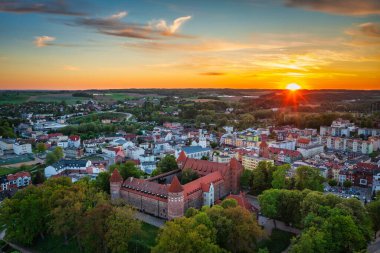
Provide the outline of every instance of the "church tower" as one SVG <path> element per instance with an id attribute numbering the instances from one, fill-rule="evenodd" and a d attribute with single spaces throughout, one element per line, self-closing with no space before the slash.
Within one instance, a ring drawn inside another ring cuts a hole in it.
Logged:
<path id="1" fill-rule="evenodd" d="M 207 146 L 207 142 L 206 138 L 203 133 L 203 130 L 201 129 L 199 129 L 199 140 L 198 145 L 202 147 L 202 148 L 206 148 Z"/>
<path id="2" fill-rule="evenodd" d="M 174 177 L 168 189 L 168 219 L 171 220 L 175 218 L 178 218 L 183 216 L 185 211 L 184 208 L 184 189 L 180 183 L 176 175 Z"/>
<path id="3" fill-rule="evenodd" d="M 260 144 L 259 149 L 259 156 L 265 158 L 269 158 L 269 149 L 268 145 L 264 139 Z"/>

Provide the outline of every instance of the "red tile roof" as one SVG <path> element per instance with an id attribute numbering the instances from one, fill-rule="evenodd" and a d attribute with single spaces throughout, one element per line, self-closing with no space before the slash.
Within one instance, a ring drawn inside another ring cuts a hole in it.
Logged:
<path id="1" fill-rule="evenodd" d="M 223 181 L 223 177 L 219 171 L 215 171 L 215 172 L 209 174 L 205 176 L 199 178 L 184 185 L 185 198 L 195 192 L 201 190 L 208 192 L 209 188 L 209 186 L 207 190 L 202 190 L 207 188 L 207 185 L 210 185 L 212 182 L 215 186 L 216 183 Z"/>
<path id="2" fill-rule="evenodd" d="M 213 172 L 218 171 L 223 175 L 225 174 L 229 167 L 229 163 L 223 163 L 213 162 L 205 160 L 200 160 L 191 158 L 187 158 L 182 168 L 185 169 L 189 168 L 196 172 L 201 176 L 204 176 Z"/>
<path id="3" fill-rule="evenodd" d="M 251 212 L 254 211 L 256 211 L 256 208 L 248 202 L 243 193 L 242 192 L 238 195 L 233 195 L 231 194 L 226 197 L 226 199 L 235 199 L 240 207 L 244 208 Z"/>
<path id="4" fill-rule="evenodd" d="M 78 141 L 80 138 L 80 136 L 76 135 L 73 135 L 69 136 L 69 139 L 72 141 Z"/>
<path id="5" fill-rule="evenodd" d="M 299 151 L 286 149 L 279 148 L 273 147 L 269 147 L 269 152 L 272 154 L 280 154 L 282 152 L 284 155 L 292 157 L 297 157 L 301 156 L 301 153 Z"/>
<path id="6" fill-rule="evenodd" d="M 310 143 L 310 139 L 306 138 L 300 138 L 296 141 L 299 143 L 304 144 L 309 144 Z"/>
<path id="7" fill-rule="evenodd" d="M 184 151 L 182 150 L 180 153 L 178 159 L 177 157 L 177 162 L 182 162 L 182 163 L 186 161 L 187 157 Z"/>
<path id="8" fill-rule="evenodd" d="M 168 191 L 174 193 L 178 193 L 184 191 L 184 189 L 180 183 L 177 177 L 178 176 L 174 176 L 172 181 L 168 189 Z"/>
<path id="9" fill-rule="evenodd" d="M 229 165 L 230 163 L 230 168 L 233 170 L 237 170 L 242 169 L 242 164 L 240 164 L 236 158 L 233 158 L 231 159 Z"/>
<path id="10" fill-rule="evenodd" d="M 31 177 L 31 176 L 30 172 L 22 171 L 23 172 L 18 172 L 14 174 L 11 174 L 7 175 L 8 182 L 9 181 L 18 180 L 16 179 L 26 177 Z"/>
<path id="11" fill-rule="evenodd" d="M 161 184 L 154 182 L 148 181 L 146 180 L 131 177 L 124 181 L 123 186 L 124 189 L 129 189 L 151 195 L 155 195 L 156 197 L 165 198 L 166 198 L 168 194 L 168 190 L 169 186 L 167 185 Z"/>
<path id="12" fill-rule="evenodd" d="M 120 174 L 118 170 L 119 169 L 114 169 L 114 170 L 110 178 L 110 182 L 122 182 L 123 180 L 123 179 Z"/>

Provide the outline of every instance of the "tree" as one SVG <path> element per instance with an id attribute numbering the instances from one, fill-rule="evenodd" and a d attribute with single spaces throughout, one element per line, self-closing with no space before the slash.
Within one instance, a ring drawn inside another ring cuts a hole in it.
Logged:
<path id="1" fill-rule="evenodd" d="M 34 185 L 41 184 L 46 180 L 45 176 L 44 175 L 39 169 L 33 176 L 32 178 L 32 182 Z"/>
<path id="2" fill-rule="evenodd" d="M 227 199 L 226 199 L 222 201 L 221 206 L 225 209 L 238 206 L 238 204 L 236 200 L 231 198 Z"/>
<path id="3" fill-rule="evenodd" d="M 335 179 L 332 179 L 328 180 L 329 187 L 330 186 L 332 187 L 337 186 L 337 181 Z"/>
<path id="4" fill-rule="evenodd" d="M 44 190 L 39 187 L 31 186 L 18 192 L 10 199 L 6 199 L 2 202 L 0 210 L 0 222 L 6 230 L 5 238 L 8 240 L 30 245 L 39 235 L 44 239 L 44 234 L 47 229 L 47 224 L 49 211 L 47 203 L 44 198 Z"/>
<path id="5" fill-rule="evenodd" d="M 241 175 L 240 179 L 240 183 L 241 187 L 245 189 L 249 189 L 251 184 L 252 184 L 252 171 L 250 170 L 244 169 Z"/>
<path id="6" fill-rule="evenodd" d="M 373 229 L 375 233 L 375 239 L 377 233 L 380 229 L 380 201 L 379 199 L 371 202 L 366 206 L 370 219 L 371 217 Z"/>
<path id="7" fill-rule="evenodd" d="M 46 155 L 45 163 L 48 165 L 50 165 L 58 161 L 63 158 L 64 155 L 63 150 L 61 147 L 56 147 L 54 150 Z"/>
<path id="8" fill-rule="evenodd" d="M 143 171 L 138 168 L 133 162 L 129 161 L 127 161 L 127 162 L 119 164 L 115 164 L 110 166 L 110 170 L 111 174 L 112 172 L 116 167 L 118 169 L 120 173 L 124 180 L 130 177 L 140 178 L 144 174 Z"/>
<path id="9" fill-rule="evenodd" d="M 290 165 L 286 164 L 288 165 L 278 166 L 276 169 L 273 173 L 273 179 L 271 183 L 272 187 L 276 189 L 279 189 L 288 188 L 289 184 L 289 180 L 287 180 L 286 176 L 289 169 L 290 169 Z"/>
<path id="10" fill-rule="evenodd" d="M 165 173 L 170 171 L 178 169 L 178 166 L 175 157 L 172 155 L 166 155 L 162 160 L 158 162 L 157 167 L 160 171 L 161 173 Z"/>
<path id="11" fill-rule="evenodd" d="M 199 178 L 199 174 L 191 169 L 187 168 L 182 171 L 180 179 L 181 184 L 183 185 L 190 182 L 195 180 Z"/>
<path id="12" fill-rule="evenodd" d="M 112 211 L 112 206 L 108 204 L 101 204 L 93 208 L 88 210 L 79 221 L 79 225 L 78 238 L 79 244 L 84 248 L 85 252 L 107 252 L 107 247 L 105 239 L 105 235 L 107 232 L 107 227 L 106 222 Z"/>
<path id="13" fill-rule="evenodd" d="M 119 253 L 128 252 L 128 244 L 134 234 L 140 233 L 141 229 L 141 222 L 135 218 L 133 209 L 129 207 L 123 206 L 121 207 L 114 207 L 111 214 L 106 221 L 107 231 L 105 234 L 105 240 L 108 247 L 113 253 Z"/>
<path id="14" fill-rule="evenodd" d="M 352 186 L 352 182 L 349 180 L 345 180 L 343 183 L 343 187 L 348 188 L 350 188 Z"/>
<path id="15" fill-rule="evenodd" d="M 96 188 L 109 194 L 110 192 L 110 183 L 109 181 L 110 177 L 110 173 L 108 172 L 100 172 L 96 178 L 94 182 Z"/>
<path id="16" fill-rule="evenodd" d="M 277 189 L 271 189 L 263 192 L 263 194 L 259 195 L 259 201 L 261 209 L 262 214 L 267 217 L 273 219 L 275 227 L 276 227 L 276 223 L 275 221 L 278 217 L 278 212 L 279 200 L 281 191 Z"/>
<path id="17" fill-rule="evenodd" d="M 152 250 L 153 253 L 159 253 L 163 252 L 174 253 L 180 252 L 195 253 L 213 253 L 224 252 L 216 243 L 216 231 L 212 227 L 208 227 L 212 224 L 208 217 L 201 213 L 200 213 L 190 218 L 182 217 L 165 223 L 164 227 L 161 229 L 157 239 L 157 245 Z"/>
<path id="18" fill-rule="evenodd" d="M 296 169 L 295 181 L 295 185 L 297 189 L 302 190 L 304 189 L 308 189 L 316 191 L 323 191 L 323 183 L 324 179 L 320 174 L 318 169 L 306 166 L 301 166 Z"/>
<path id="19" fill-rule="evenodd" d="M 39 142 L 36 146 L 37 150 L 38 153 L 42 153 L 46 151 L 46 145 L 45 144 L 40 142 L 40 144 Z"/>
<path id="20" fill-rule="evenodd" d="M 252 175 L 252 192 L 255 194 L 259 194 L 265 190 L 270 189 L 273 178 L 273 173 L 275 169 L 275 167 L 271 162 L 261 161 L 255 169 L 253 170 Z"/>

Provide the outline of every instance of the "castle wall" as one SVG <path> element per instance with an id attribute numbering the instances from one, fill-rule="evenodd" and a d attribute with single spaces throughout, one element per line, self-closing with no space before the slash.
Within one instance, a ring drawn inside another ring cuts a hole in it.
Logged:
<path id="1" fill-rule="evenodd" d="M 139 192 L 131 190 L 122 189 L 120 192 L 122 198 L 126 200 L 128 204 L 132 205 L 133 206 L 140 211 L 156 216 L 162 218 L 167 219 L 167 201 L 166 199 L 160 198 Z"/>

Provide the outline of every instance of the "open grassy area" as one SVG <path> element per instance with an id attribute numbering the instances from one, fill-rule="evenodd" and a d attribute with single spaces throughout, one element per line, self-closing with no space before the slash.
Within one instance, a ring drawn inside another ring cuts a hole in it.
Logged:
<path id="1" fill-rule="evenodd" d="M 24 166 L 16 167 L 0 167 L 0 176 L 17 173 L 17 172 L 24 171 L 35 172 L 35 171 L 44 169 L 44 165 L 22 165 Z"/>
<path id="2" fill-rule="evenodd" d="M 76 104 L 78 100 L 79 101 L 85 101 L 89 100 L 89 98 L 81 97 L 74 97 L 70 94 L 64 94 L 66 95 L 58 94 L 50 94 L 46 95 L 43 95 L 33 96 L 27 101 L 46 102 L 58 102 L 64 101 L 68 104 Z"/>
<path id="3" fill-rule="evenodd" d="M 271 236 L 267 239 L 263 240 L 258 243 L 258 247 L 261 248 L 266 248 L 268 249 L 270 253 L 280 253 L 282 252 L 290 245 L 291 239 L 294 235 L 295 234 L 277 229 L 273 229 L 272 232 Z"/>

